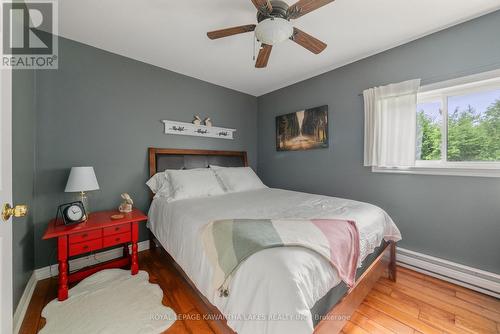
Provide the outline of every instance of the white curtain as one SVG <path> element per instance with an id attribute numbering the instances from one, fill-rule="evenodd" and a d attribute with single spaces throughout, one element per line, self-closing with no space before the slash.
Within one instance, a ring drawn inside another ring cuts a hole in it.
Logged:
<path id="1" fill-rule="evenodd" d="M 420 79 L 416 79 L 380 87 L 371 88 L 363 91 L 365 115 L 364 166 L 389 167 L 410 167 L 415 165 L 416 145 L 416 115 L 417 95 L 420 84 Z"/>

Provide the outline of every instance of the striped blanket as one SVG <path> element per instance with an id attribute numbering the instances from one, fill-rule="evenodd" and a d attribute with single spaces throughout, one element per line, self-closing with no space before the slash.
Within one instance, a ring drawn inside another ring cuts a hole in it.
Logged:
<path id="1" fill-rule="evenodd" d="M 359 234 L 354 221 L 329 219 L 313 219 L 309 220 L 299 219 L 232 219 L 214 221 L 206 225 L 202 233 L 204 246 L 213 269 L 213 288 L 218 290 L 221 296 L 228 297 L 230 278 L 244 261 L 253 254 L 264 249 L 276 247 L 297 246 L 312 250 L 326 258 L 337 271 L 341 279 L 350 287 L 354 286 L 359 253 Z"/>

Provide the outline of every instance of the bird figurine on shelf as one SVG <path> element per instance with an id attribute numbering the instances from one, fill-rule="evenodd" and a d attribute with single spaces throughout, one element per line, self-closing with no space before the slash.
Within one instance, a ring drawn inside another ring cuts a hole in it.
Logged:
<path id="1" fill-rule="evenodd" d="M 121 196 L 124 201 L 120 204 L 119 208 L 119 212 L 126 213 L 128 213 L 132 211 L 133 205 L 133 201 L 128 193 L 122 193 Z"/>
<path id="2" fill-rule="evenodd" d="M 207 117 L 204 121 L 205 126 L 210 127 L 212 127 L 212 122 L 210 118 L 211 117 Z"/>
<path id="3" fill-rule="evenodd" d="M 195 125 L 201 125 L 201 119 L 199 115 L 195 115 L 194 118 L 195 119 L 191 122 Z"/>

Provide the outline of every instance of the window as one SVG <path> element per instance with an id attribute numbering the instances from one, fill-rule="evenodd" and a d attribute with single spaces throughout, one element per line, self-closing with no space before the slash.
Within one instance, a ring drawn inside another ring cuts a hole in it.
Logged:
<path id="1" fill-rule="evenodd" d="M 374 168 L 374 171 L 428 174 L 442 174 L 484 176 L 500 176 L 500 70 L 492 72 L 421 87 L 418 97 L 416 116 L 417 120 L 416 155 L 416 162 L 415 167 L 407 168 Z"/>
<path id="2" fill-rule="evenodd" d="M 441 101 L 432 101 L 428 102 L 421 102 L 417 104 L 417 134 L 416 161 L 434 161 L 441 160 L 442 146 L 443 114 L 443 110 Z"/>

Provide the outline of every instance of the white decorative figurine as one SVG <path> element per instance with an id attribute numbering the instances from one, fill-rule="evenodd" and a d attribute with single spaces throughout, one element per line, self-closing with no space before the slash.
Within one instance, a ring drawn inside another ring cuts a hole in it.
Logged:
<path id="1" fill-rule="evenodd" d="M 195 115 L 194 118 L 195 119 L 191 122 L 195 125 L 201 125 L 201 119 L 199 115 Z"/>
<path id="2" fill-rule="evenodd" d="M 121 196 L 124 200 L 120 205 L 119 207 L 119 211 L 123 213 L 128 213 L 132 211 L 133 203 L 133 201 L 128 193 L 122 193 Z"/>
<path id="3" fill-rule="evenodd" d="M 207 117 L 204 121 L 205 126 L 210 127 L 212 127 L 212 122 L 210 118 L 211 117 Z"/>

